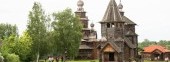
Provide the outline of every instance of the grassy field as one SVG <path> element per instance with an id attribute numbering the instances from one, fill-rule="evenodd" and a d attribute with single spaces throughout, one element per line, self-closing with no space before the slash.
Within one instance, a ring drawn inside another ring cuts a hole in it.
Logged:
<path id="1" fill-rule="evenodd" d="M 100 62 L 97 60 L 68 60 L 65 62 Z M 47 61 L 41 60 L 40 62 L 49 62 Z M 55 60 L 54 62 L 56 62 Z M 60 60 L 59 62 L 61 62 Z"/>
<path id="2" fill-rule="evenodd" d="M 99 60 L 95 59 L 97 60 L 68 60 L 65 62 L 99 62 Z M 144 60 L 144 62 L 166 62 L 164 61 L 152 61 Z M 43 59 L 41 62 L 45 62 Z M 47 60 L 46 62 L 48 62 Z M 55 60 L 54 62 L 56 62 Z M 61 62 L 60 60 L 59 62 Z"/>
<path id="3" fill-rule="evenodd" d="M 73 61 L 66 61 L 69 62 L 100 62 L 97 60 L 75 60 Z"/>
<path id="4" fill-rule="evenodd" d="M 144 62 L 166 62 L 164 61 L 149 61 L 145 60 Z"/>

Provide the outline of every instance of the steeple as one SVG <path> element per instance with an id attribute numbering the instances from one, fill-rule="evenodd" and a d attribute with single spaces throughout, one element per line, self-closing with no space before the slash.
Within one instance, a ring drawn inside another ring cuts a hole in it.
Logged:
<path id="1" fill-rule="evenodd" d="M 122 21 L 121 15 L 120 14 L 116 3 L 115 0 L 110 0 L 109 5 L 108 5 L 104 16 L 101 22 L 101 23 L 104 22 L 112 22 L 112 23 L 116 21 Z"/>
<path id="2" fill-rule="evenodd" d="M 121 2 L 121 0 L 120 1 L 120 2 L 118 6 L 120 12 L 121 10 L 122 12 L 123 6 Z"/>
<path id="3" fill-rule="evenodd" d="M 123 7 L 121 0 L 120 1 L 120 2 L 118 6 L 120 14 L 122 15 L 120 16 L 124 16 L 124 12 L 123 9 L 122 11 Z"/>
<path id="4" fill-rule="evenodd" d="M 122 16 L 120 14 L 119 9 L 115 1 L 116 0 L 110 0 L 109 4 L 108 5 L 104 15 L 102 21 L 100 21 L 101 25 L 101 32 L 102 36 L 106 36 L 108 38 L 114 38 L 113 35 L 114 31 L 116 34 L 118 32 L 115 32 L 117 29 L 118 28 L 123 28 L 124 21 L 122 20 Z"/>
<path id="5" fill-rule="evenodd" d="M 84 10 L 83 5 L 84 7 L 84 2 L 82 0 L 78 0 L 77 5 L 78 7 L 76 12 L 74 13 L 80 17 L 80 21 L 82 22 L 83 28 L 88 28 L 88 17 L 86 16 L 86 12 Z"/>

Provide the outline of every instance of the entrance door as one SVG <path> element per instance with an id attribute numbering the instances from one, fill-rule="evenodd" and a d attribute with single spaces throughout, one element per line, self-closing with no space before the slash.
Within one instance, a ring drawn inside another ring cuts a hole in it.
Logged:
<path id="1" fill-rule="evenodd" d="M 114 61 L 115 60 L 114 57 L 114 53 L 112 52 L 113 53 L 109 53 L 109 61 Z"/>

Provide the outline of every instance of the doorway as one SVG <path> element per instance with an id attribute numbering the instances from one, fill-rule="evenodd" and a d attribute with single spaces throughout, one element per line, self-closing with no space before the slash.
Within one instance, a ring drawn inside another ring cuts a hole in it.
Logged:
<path id="1" fill-rule="evenodd" d="M 109 54 L 109 61 L 114 61 L 115 60 L 114 57 L 114 53 L 112 52 L 110 53 Z"/>
<path id="2" fill-rule="evenodd" d="M 110 62 L 115 61 L 115 56 L 114 58 L 115 53 L 113 52 L 106 52 L 108 53 L 104 53 L 104 62 L 107 62 L 112 61 Z"/>

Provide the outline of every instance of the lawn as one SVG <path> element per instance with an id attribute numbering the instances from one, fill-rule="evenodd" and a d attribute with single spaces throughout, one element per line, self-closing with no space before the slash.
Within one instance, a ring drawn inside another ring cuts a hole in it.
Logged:
<path id="1" fill-rule="evenodd" d="M 68 60 L 65 62 L 100 62 L 97 60 Z M 40 60 L 40 62 L 45 62 L 45 60 Z M 46 62 L 48 62 L 47 60 Z M 56 62 L 55 60 L 54 62 Z M 61 62 L 60 60 L 59 62 Z"/>
<path id="2" fill-rule="evenodd" d="M 164 61 L 149 61 L 145 60 L 144 62 L 166 62 Z"/>
<path id="3" fill-rule="evenodd" d="M 73 61 L 66 61 L 69 62 L 100 62 L 97 60 L 75 60 Z"/>
<path id="4" fill-rule="evenodd" d="M 99 62 L 99 60 L 68 60 L 65 62 Z M 149 61 L 145 60 L 144 62 L 166 62 L 164 61 Z M 45 62 L 43 59 L 42 61 L 39 62 Z M 45 61 L 47 62 L 49 61 Z M 56 62 L 55 60 L 54 62 Z M 60 60 L 59 62 L 61 62 Z"/>

